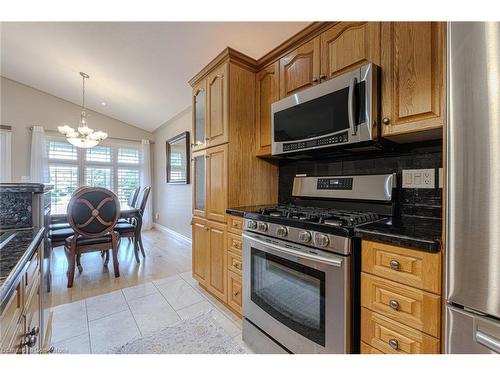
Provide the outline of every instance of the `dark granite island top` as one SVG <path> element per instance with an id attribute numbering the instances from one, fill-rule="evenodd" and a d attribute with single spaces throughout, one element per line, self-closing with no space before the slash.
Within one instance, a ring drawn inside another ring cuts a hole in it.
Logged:
<path id="1" fill-rule="evenodd" d="M 40 228 L 34 227 L 35 228 L 11 230 L 0 230 L 0 306 L 2 306 L 4 299 L 9 297 L 12 287 L 15 286 L 18 279 L 31 257 L 42 240 L 44 235 L 44 228 Z"/>
<path id="2" fill-rule="evenodd" d="M 53 189 L 53 185 L 51 185 L 40 183 L 0 183 L 0 192 L 18 193 L 22 192 L 37 193 L 43 193 L 49 191 Z"/>
<path id="3" fill-rule="evenodd" d="M 441 219 L 433 218 L 402 216 L 404 217 L 398 217 L 388 218 L 374 222 L 357 226 L 355 229 L 355 234 L 363 239 L 391 244 L 397 246 L 406 247 L 429 252 L 439 252 L 441 249 L 441 243 L 442 223 Z"/>

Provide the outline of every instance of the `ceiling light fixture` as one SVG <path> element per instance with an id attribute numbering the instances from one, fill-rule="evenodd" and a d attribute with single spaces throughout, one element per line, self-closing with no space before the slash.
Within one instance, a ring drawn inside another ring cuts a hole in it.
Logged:
<path id="1" fill-rule="evenodd" d="M 79 127 L 76 130 L 68 125 L 58 126 L 58 131 L 65 136 L 68 142 L 77 147 L 82 148 L 90 148 L 96 146 L 101 141 L 108 137 L 107 133 L 101 131 L 93 132 L 95 131 L 87 126 L 87 117 L 85 105 L 85 79 L 90 79 L 89 75 L 83 72 L 79 72 L 83 80 L 82 88 L 83 86 L 82 95 L 82 108 Z"/>

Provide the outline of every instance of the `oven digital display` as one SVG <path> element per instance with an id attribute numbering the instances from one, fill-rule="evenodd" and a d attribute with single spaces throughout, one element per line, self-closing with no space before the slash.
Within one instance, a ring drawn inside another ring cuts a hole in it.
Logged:
<path id="1" fill-rule="evenodd" d="M 317 182 L 317 189 L 320 190 L 352 190 L 353 180 L 353 178 L 320 178 Z"/>

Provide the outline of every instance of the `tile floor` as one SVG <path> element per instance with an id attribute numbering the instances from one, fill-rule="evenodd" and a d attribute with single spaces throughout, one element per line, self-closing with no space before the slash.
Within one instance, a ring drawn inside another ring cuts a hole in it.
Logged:
<path id="1" fill-rule="evenodd" d="M 115 348 L 142 336 L 147 335 L 185 319 L 189 319 L 210 311 L 213 319 L 218 324 L 246 350 L 252 352 L 241 340 L 241 320 L 213 297 L 199 287 L 189 271 L 88 298 L 53 307 L 53 321 L 52 344 L 58 353 L 85 354 L 110 352 Z"/>

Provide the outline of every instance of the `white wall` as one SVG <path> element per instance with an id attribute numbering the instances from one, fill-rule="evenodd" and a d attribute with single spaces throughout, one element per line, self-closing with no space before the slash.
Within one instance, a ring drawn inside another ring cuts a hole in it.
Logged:
<path id="1" fill-rule="evenodd" d="M 155 163 L 153 171 L 154 180 L 153 183 L 153 214 L 157 223 L 181 234 L 184 236 L 191 238 L 191 228 L 190 224 L 192 211 L 192 184 L 184 185 L 166 183 L 166 141 L 171 138 L 183 132 L 191 130 L 192 114 L 191 108 L 188 108 L 166 123 L 155 131 L 154 157 Z M 160 215 L 156 220 L 156 214 Z"/>
<path id="2" fill-rule="evenodd" d="M 12 178 L 13 182 L 21 181 L 21 176 L 29 176 L 31 135 L 30 127 L 34 125 L 41 125 L 47 130 L 57 130 L 57 126 L 67 124 L 74 127 L 78 124 L 81 110 L 80 106 L 1 76 L 0 97 L 0 124 L 12 126 Z M 109 137 L 136 140 L 146 139 L 154 140 L 153 134 L 129 124 L 89 110 L 88 115 L 89 124 L 91 128 L 107 132 Z"/>

